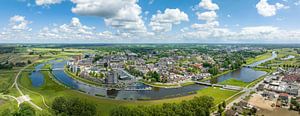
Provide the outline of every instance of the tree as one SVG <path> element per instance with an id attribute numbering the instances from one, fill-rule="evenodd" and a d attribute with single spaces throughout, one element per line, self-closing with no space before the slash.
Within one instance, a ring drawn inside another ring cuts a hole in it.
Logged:
<path id="1" fill-rule="evenodd" d="M 20 107 L 19 111 L 16 113 L 14 114 L 17 116 L 35 116 L 36 112 L 35 112 L 34 108 L 33 108 L 27 104 L 21 104 Z"/>
<path id="2" fill-rule="evenodd" d="M 27 64 L 31 64 L 32 63 L 30 59 L 29 61 L 28 59 Z"/>
<path id="3" fill-rule="evenodd" d="M 70 98 L 66 99 L 63 97 L 58 97 L 53 101 L 51 109 L 52 108 L 53 112 L 54 111 L 56 115 L 60 115 L 75 116 L 92 116 L 96 115 L 96 107 L 95 105 L 91 103 L 87 103 L 86 101 L 83 101 L 77 98 Z"/>
<path id="4" fill-rule="evenodd" d="M 113 109 L 110 113 L 111 116 L 176 116 L 174 115 L 183 116 L 209 116 L 210 114 L 210 110 L 213 106 L 213 98 L 211 97 L 206 96 L 202 96 L 200 97 L 196 97 L 193 99 L 189 101 L 183 101 L 180 103 L 164 103 L 163 105 L 159 106 L 155 105 L 149 106 L 144 106 L 130 107 L 120 106 Z"/>
<path id="5" fill-rule="evenodd" d="M 222 103 L 222 107 L 225 108 L 226 108 L 226 102 L 224 100 Z"/>
<path id="6" fill-rule="evenodd" d="M 59 97 L 55 98 L 52 104 L 52 107 L 51 108 L 56 112 L 54 113 L 59 114 L 63 112 L 67 109 L 66 106 L 67 108 L 66 103 L 67 102 L 66 99 L 63 97 Z"/>
<path id="7" fill-rule="evenodd" d="M 13 116 L 13 112 L 9 109 L 5 109 L 5 111 L 4 109 L 0 115 L 3 116 Z"/>

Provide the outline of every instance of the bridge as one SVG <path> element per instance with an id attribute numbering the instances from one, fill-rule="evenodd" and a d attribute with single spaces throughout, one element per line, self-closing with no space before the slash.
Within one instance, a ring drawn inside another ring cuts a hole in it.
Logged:
<path id="1" fill-rule="evenodd" d="M 243 88 L 238 86 L 226 85 L 216 84 L 212 84 L 208 82 L 205 82 L 195 81 L 196 85 L 197 84 L 208 86 L 216 87 L 220 87 L 224 89 L 233 90 L 242 90 Z"/>
<path id="2" fill-rule="evenodd" d="M 30 68 L 32 69 L 28 68 L 23 70 L 26 71 L 63 71 L 64 69 L 65 68 L 61 68 L 47 69 L 38 69 Z"/>

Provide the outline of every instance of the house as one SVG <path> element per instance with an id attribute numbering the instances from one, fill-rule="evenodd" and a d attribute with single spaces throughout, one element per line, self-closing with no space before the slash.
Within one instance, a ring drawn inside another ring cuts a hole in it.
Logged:
<path id="1" fill-rule="evenodd" d="M 237 111 L 230 109 L 226 111 L 225 114 L 227 116 L 238 116 L 239 115 Z"/>
<path id="2" fill-rule="evenodd" d="M 264 98 L 265 97 L 270 100 L 273 100 L 275 98 L 275 94 L 271 92 L 267 91 L 265 91 L 261 94 Z"/>
<path id="3" fill-rule="evenodd" d="M 256 87 L 257 91 L 263 91 L 265 87 L 265 84 L 259 84 L 257 88 Z"/>
<path id="4" fill-rule="evenodd" d="M 279 96 L 278 101 L 280 101 L 283 106 L 287 106 L 288 104 L 288 102 L 289 98 L 287 97 L 289 97 L 287 93 L 280 93 Z"/>

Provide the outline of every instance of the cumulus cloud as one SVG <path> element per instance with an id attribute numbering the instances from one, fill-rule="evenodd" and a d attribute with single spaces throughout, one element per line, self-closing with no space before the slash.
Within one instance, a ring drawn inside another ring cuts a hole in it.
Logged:
<path id="1" fill-rule="evenodd" d="M 210 21 L 212 22 L 208 22 L 204 24 L 198 24 L 196 23 L 191 25 L 191 28 L 198 30 L 209 30 L 215 28 L 219 26 L 219 22 L 217 21 Z"/>
<path id="2" fill-rule="evenodd" d="M 218 10 L 219 8 L 220 7 L 216 4 L 211 2 L 213 1 L 211 0 L 202 0 L 199 4 L 198 6 L 201 8 L 208 10 Z"/>
<path id="3" fill-rule="evenodd" d="M 30 35 L 32 30 L 29 26 L 32 22 L 28 20 L 27 21 L 25 16 L 15 15 L 16 16 L 12 16 L 9 20 L 9 22 L 8 26 L 4 27 L 2 32 L 0 32 L 0 39 L 7 40 L 15 40 L 20 39 L 25 40 L 31 37 L 31 35 Z"/>
<path id="4" fill-rule="evenodd" d="M 186 32 L 182 33 L 178 36 L 177 37 L 184 41 L 205 42 L 219 42 L 240 43 L 267 43 L 265 42 L 274 43 L 287 43 L 300 41 L 300 30 L 288 30 L 280 29 L 279 27 L 269 26 L 253 26 L 251 27 L 243 27 L 238 30 L 234 31 L 231 30 L 227 28 L 214 28 L 207 30 L 199 30 Z"/>
<path id="5" fill-rule="evenodd" d="M 37 0 L 35 1 L 38 6 L 47 5 L 58 4 L 62 2 L 64 0 Z"/>
<path id="6" fill-rule="evenodd" d="M 218 17 L 215 11 L 206 11 L 208 12 L 198 13 L 197 11 L 196 15 L 197 15 L 199 20 L 212 21 L 213 21 Z"/>
<path id="7" fill-rule="evenodd" d="M 280 3 L 277 3 L 274 5 L 269 4 L 267 0 L 260 0 L 256 5 L 257 11 L 259 14 L 265 17 L 268 17 L 276 15 L 277 10 L 282 9 L 286 9 L 290 7 L 284 5 Z"/>
<path id="8" fill-rule="evenodd" d="M 26 20 L 24 16 L 16 15 L 10 18 L 10 22 L 9 26 L 10 24 L 10 29 L 19 31 L 26 30 L 30 30 L 32 29 L 27 26 L 32 23 L 31 22 L 31 21 Z"/>
<path id="9" fill-rule="evenodd" d="M 150 24 L 149 24 L 154 32 L 164 32 L 171 31 L 173 23 L 174 24 L 179 24 L 183 21 L 189 21 L 188 15 L 182 11 L 181 11 L 178 9 L 172 9 L 166 8 L 168 9 L 165 9 L 164 13 L 161 13 L 159 10 L 158 13 L 152 16 Z"/>
<path id="10" fill-rule="evenodd" d="M 141 13 L 142 13 L 141 7 L 137 4 L 137 0 L 108 0 L 110 1 L 104 0 L 70 0 L 76 5 L 73 9 L 72 7 L 72 12 L 80 15 L 95 16 L 103 17 L 106 24 L 107 25 L 112 27 L 118 30 L 118 31 L 122 31 L 131 33 L 135 33 L 146 32 L 146 28 L 142 19 Z"/>
<path id="11" fill-rule="evenodd" d="M 79 19 L 74 17 L 69 24 L 64 24 L 59 26 L 55 26 L 50 28 L 49 27 L 45 27 L 41 30 L 40 31 L 38 35 L 39 38 L 59 39 L 93 39 L 95 34 L 95 27 L 85 26 L 87 25 L 82 25 Z"/>

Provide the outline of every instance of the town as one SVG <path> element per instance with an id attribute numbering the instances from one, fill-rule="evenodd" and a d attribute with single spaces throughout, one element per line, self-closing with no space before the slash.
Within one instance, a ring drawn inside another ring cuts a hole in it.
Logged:
<path id="1" fill-rule="evenodd" d="M 163 87 L 179 87 L 187 83 L 193 83 L 194 81 L 207 79 L 213 76 L 221 73 L 239 68 L 245 61 L 246 57 L 251 57 L 257 54 L 261 54 L 266 52 L 266 50 L 262 48 L 257 48 L 240 47 L 236 48 L 228 48 L 226 49 L 216 48 L 212 51 L 208 53 L 199 52 L 193 49 L 187 50 L 185 51 L 177 49 L 172 49 L 156 51 L 151 49 L 147 51 L 147 54 L 143 52 L 137 53 L 127 50 L 117 52 L 109 55 L 89 54 L 88 53 L 81 55 L 72 57 L 67 63 L 67 67 L 68 71 L 81 78 L 108 85 L 114 85 L 114 87 L 122 87 L 126 85 L 131 85 L 138 81 L 142 82 L 149 85 Z M 225 54 L 210 55 L 218 52 L 225 52 Z M 203 48 L 204 50 L 208 48 Z"/>

